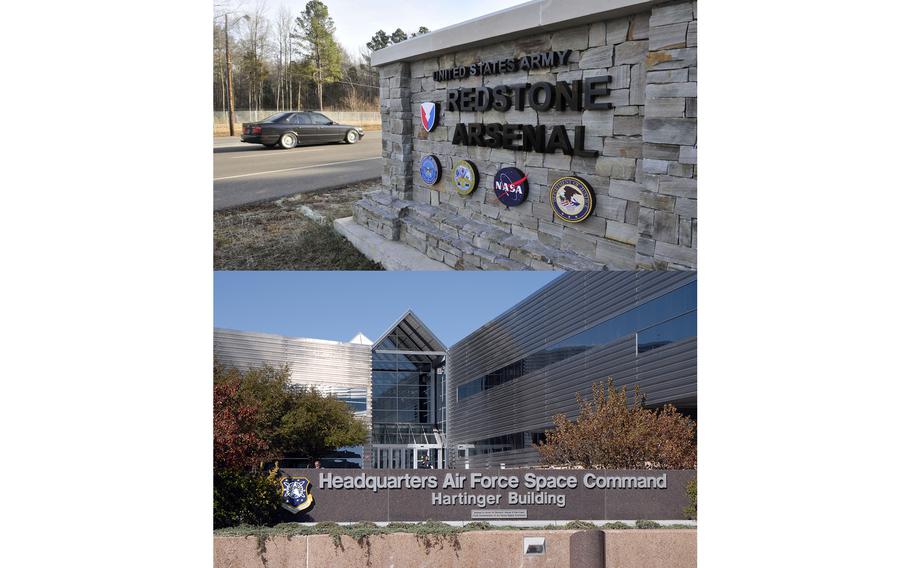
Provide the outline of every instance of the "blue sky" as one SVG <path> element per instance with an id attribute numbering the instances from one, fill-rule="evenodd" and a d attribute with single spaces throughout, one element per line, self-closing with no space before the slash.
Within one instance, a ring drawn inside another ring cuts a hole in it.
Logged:
<path id="1" fill-rule="evenodd" d="M 377 30 L 382 29 L 389 33 L 400 27 L 409 34 L 415 32 L 422 25 L 434 30 L 527 2 L 527 0 L 448 0 L 438 1 L 416 0 L 322 0 L 327 6 L 336 26 L 336 37 L 346 50 L 356 55 Z M 274 15 L 283 3 L 295 15 L 304 10 L 307 0 L 266 0 L 267 12 Z M 254 5 L 254 0 L 248 0 L 243 6 L 249 9 Z"/>
<path id="2" fill-rule="evenodd" d="M 374 341 L 407 309 L 412 309 L 448 347 L 557 277 L 558 272 L 335 272 L 214 272 L 214 327 L 332 340 L 348 341 L 360 330 Z"/>

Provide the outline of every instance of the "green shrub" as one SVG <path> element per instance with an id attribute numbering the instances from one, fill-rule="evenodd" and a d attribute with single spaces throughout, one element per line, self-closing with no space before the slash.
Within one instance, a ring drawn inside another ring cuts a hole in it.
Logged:
<path id="1" fill-rule="evenodd" d="M 584 530 L 593 529 L 597 528 L 595 524 L 584 521 L 574 520 L 567 523 L 566 526 L 567 529 L 578 530 Z"/>
<path id="2" fill-rule="evenodd" d="M 281 489 L 274 475 L 265 475 L 257 473 L 229 470 L 221 470 L 214 473 L 214 524 L 215 528 L 243 525 L 265 525 L 273 523 L 281 504 Z"/>
<path id="3" fill-rule="evenodd" d="M 695 520 L 697 519 L 697 477 L 694 477 L 688 484 L 686 489 L 690 504 L 682 510 L 685 518 Z"/>
<path id="4" fill-rule="evenodd" d="M 489 522 L 483 521 L 472 521 L 464 525 L 465 530 L 491 530 L 493 527 Z"/>
<path id="5" fill-rule="evenodd" d="M 625 523 L 618 521 L 612 522 L 604 524 L 603 527 L 605 529 L 631 529 L 632 527 Z"/>
<path id="6" fill-rule="evenodd" d="M 651 520 L 637 520 L 635 524 L 636 528 L 641 529 L 652 529 L 661 528 L 661 525 L 655 521 Z"/>

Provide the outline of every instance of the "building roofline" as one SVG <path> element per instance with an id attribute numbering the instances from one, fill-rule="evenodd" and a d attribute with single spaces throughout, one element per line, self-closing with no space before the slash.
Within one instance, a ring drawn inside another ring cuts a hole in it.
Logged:
<path id="1" fill-rule="evenodd" d="M 271 333 L 247 331 L 228 328 L 223 328 L 215 327 L 214 332 L 225 332 L 242 334 L 248 336 L 253 336 L 273 338 L 279 338 L 294 341 L 307 342 L 330 345 L 342 345 L 362 347 L 372 347 L 369 345 L 344 341 L 328 340 L 303 337 L 296 337 L 279 334 Z"/>
<path id="2" fill-rule="evenodd" d="M 407 309 L 373 344 L 374 348 L 380 345 L 392 331 L 410 315 L 427 333 L 431 341 L 436 343 L 442 348 L 437 351 L 448 351 L 445 345 L 411 309 Z"/>
<path id="3" fill-rule="evenodd" d="M 401 61 L 411 61 L 474 46 L 502 41 L 527 34 L 529 30 L 546 31 L 603 20 L 633 13 L 654 4 L 659 0 L 532 0 L 525 3 L 417 36 L 374 52 L 371 57 L 371 65 L 378 66 Z"/>

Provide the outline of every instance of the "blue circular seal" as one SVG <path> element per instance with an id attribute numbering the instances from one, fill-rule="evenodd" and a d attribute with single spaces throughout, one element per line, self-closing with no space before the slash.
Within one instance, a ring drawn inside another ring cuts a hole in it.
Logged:
<path id="1" fill-rule="evenodd" d="M 586 219 L 594 209 L 594 194 L 588 183 L 579 177 L 568 176 L 555 180 L 550 189 L 550 203 L 557 217 L 568 222 L 580 222 Z"/>
<path id="2" fill-rule="evenodd" d="M 435 185 L 440 179 L 441 166 L 439 160 L 433 155 L 427 155 L 420 161 L 420 175 L 423 181 L 429 185 Z"/>
<path id="3" fill-rule="evenodd" d="M 525 201 L 528 195 L 529 187 L 529 183 L 525 174 L 517 168 L 513 167 L 506 167 L 499 170 L 495 175 L 493 179 L 493 185 L 496 196 L 504 205 L 511 207 L 519 205 Z"/>

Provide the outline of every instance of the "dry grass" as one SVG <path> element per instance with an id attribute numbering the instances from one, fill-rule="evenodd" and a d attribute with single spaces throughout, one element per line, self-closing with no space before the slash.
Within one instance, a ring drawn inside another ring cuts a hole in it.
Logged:
<path id="1" fill-rule="evenodd" d="M 277 200 L 214 212 L 214 270 L 381 270 L 382 266 L 365 257 L 343 237 L 334 231 L 331 222 L 335 219 L 350 216 L 352 203 L 361 198 L 363 191 L 376 185 L 375 180 L 344 187 L 297 194 Z M 303 206 L 324 216 L 325 222 L 313 221 L 302 212 Z"/>

